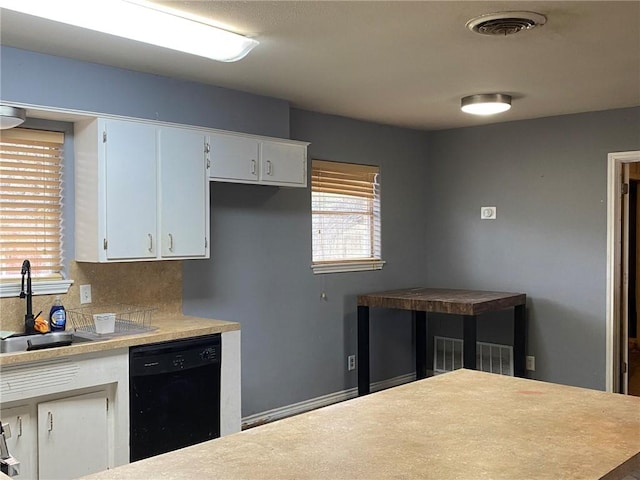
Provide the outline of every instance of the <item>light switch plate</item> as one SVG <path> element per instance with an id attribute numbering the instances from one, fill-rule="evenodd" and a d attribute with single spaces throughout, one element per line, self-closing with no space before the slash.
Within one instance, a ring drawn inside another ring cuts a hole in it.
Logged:
<path id="1" fill-rule="evenodd" d="M 481 208 L 481 219 L 496 219 L 497 211 L 496 207 L 494 206 L 484 206 L 482 207 Z"/>

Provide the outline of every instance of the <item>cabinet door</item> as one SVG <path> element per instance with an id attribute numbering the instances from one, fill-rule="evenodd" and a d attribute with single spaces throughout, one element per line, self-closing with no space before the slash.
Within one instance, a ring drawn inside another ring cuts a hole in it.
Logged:
<path id="1" fill-rule="evenodd" d="M 160 226 L 161 236 L 160 241 L 162 257 L 205 257 L 208 250 L 206 246 L 208 211 L 208 182 L 206 168 L 206 136 L 199 132 L 176 128 L 160 128 L 158 147 L 160 172 Z"/>
<path id="2" fill-rule="evenodd" d="M 37 478 L 36 464 L 37 448 L 37 432 L 29 407 L 25 405 L 1 410 L 0 415 L 3 424 L 8 424 L 11 431 L 11 437 L 7 439 L 7 445 L 9 452 L 16 460 L 20 462 L 18 479 L 23 479 L 28 480 Z"/>
<path id="3" fill-rule="evenodd" d="M 156 127 L 152 125 L 126 121 L 106 120 L 105 125 L 106 136 L 105 149 L 105 203 L 107 254 L 109 260 L 156 257 L 157 233 L 157 209 Z"/>
<path id="4" fill-rule="evenodd" d="M 277 142 L 263 141 L 261 144 L 261 182 L 281 185 L 305 187 L 307 183 L 306 172 L 306 146 L 281 143 Z"/>
<path id="5" fill-rule="evenodd" d="M 259 143 L 256 139 L 233 135 L 215 134 L 211 134 L 211 149 L 210 156 L 211 160 L 210 177 L 213 180 L 224 181 L 258 181 L 259 157 Z"/>
<path id="6" fill-rule="evenodd" d="M 39 477 L 47 480 L 75 478 L 108 469 L 108 459 L 107 398 L 105 392 L 96 392 L 38 404 L 38 457 Z"/>

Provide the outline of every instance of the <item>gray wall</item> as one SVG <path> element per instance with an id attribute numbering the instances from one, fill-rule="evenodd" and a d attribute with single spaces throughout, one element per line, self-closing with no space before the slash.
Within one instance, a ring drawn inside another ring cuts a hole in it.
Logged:
<path id="1" fill-rule="evenodd" d="M 285 101 L 203 84 L 143 73 L 22 50 L 0 45 L 0 100 L 67 109 L 102 113 L 171 122 L 286 138 L 289 134 L 289 104 Z"/>
<path id="2" fill-rule="evenodd" d="M 206 85 L 1 47 L 0 96 L 3 100 L 177 122 L 310 141 L 310 158 L 380 165 L 382 174 L 382 236 L 385 265 L 383 271 L 317 275 L 311 273 L 310 190 L 213 183 L 211 193 L 212 259 L 184 262 L 184 312 L 242 322 L 243 356 L 243 412 L 245 416 L 356 386 L 355 372 L 346 372 L 346 356 L 356 352 L 355 298 L 358 293 L 419 285 L 521 291 L 529 295 L 529 352 L 537 357 L 536 379 L 603 389 L 605 372 L 606 159 L 608 152 L 640 149 L 640 109 L 625 109 L 430 133 L 400 129 L 288 108 L 287 102 Z M 405 312 L 372 310 L 372 380 L 382 380 L 413 371 L 411 320 Z M 509 315 L 485 318 L 479 331 L 480 339 L 508 343 Z M 459 321 L 434 317 L 430 332 L 460 335 Z M 497 221 L 479 221 L 479 207 L 497 205 Z M 73 226 L 72 212 L 68 212 L 67 227 Z"/>
<path id="3" fill-rule="evenodd" d="M 423 284 L 425 280 L 427 218 L 422 213 L 427 198 L 423 183 L 427 173 L 426 135 L 420 132 L 370 124 L 347 119 L 297 110 L 291 110 L 291 138 L 310 141 L 309 158 L 378 165 L 381 169 L 383 258 L 388 262 L 382 271 L 315 275 L 311 271 L 310 190 L 213 183 L 211 191 L 212 258 L 208 261 L 190 261 L 184 268 L 184 311 L 191 314 L 240 321 L 242 325 L 242 388 L 244 416 L 357 386 L 356 373 L 346 371 L 346 356 L 356 353 L 356 294 L 371 291 Z M 381 380 L 413 371 L 411 318 L 405 313 L 381 311 L 373 314 L 372 348 L 376 353 L 372 366 L 372 381 Z M 328 294 L 326 301 L 321 299 L 321 292 Z"/>
<path id="4" fill-rule="evenodd" d="M 547 381 L 603 389 L 605 385 L 606 186 L 607 178 L 607 153 L 640 149 L 640 108 L 634 108 L 507 123 L 429 133 L 428 216 L 430 220 L 427 268 L 429 283 L 451 287 L 525 292 L 528 296 L 529 354 L 536 355 L 536 372 L 531 376 Z M 480 220 L 480 206 L 497 205 L 496 221 Z M 491 327 L 492 319 L 485 319 L 479 336 L 491 339 L 498 335 Z M 504 326 L 504 319 L 498 317 L 498 323 Z"/>
<path id="5" fill-rule="evenodd" d="M 423 284 L 426 278 L 425 265 L 426 220 L 422 214 L 427 195 L 422 183 L 426 175 L 426 133 L 291 110 L 287 102 L 216 87 L 15 49 L 3 46 L 0 50 L 0 98 L 6 101 L 175 122 L 287 138 L 311 141 L 309 157 L 379 165 L 382 172 L 383 257 L 388 263 L 382 271 L 345 274 L 313 275 L 311 269 L 310 190 L 213 183 L 211 192 L 212 260 L 184 262 L 184 313 L 242 322 L 243 346 L 243 416 L 356 386 L 356 372 L 346 372 L 346 356 L 356 352 L 355 295 L 366 291 Z M 372 348 L 379 352 L 372 364 L 372 380 L 381 380 L 413 371 L 411 320 L 405 313 L 376 311 L 373 318 L 386 317 L 372 329 Z M 66 211 L 66 234 L 73 236 L 73 211 Z M 324 290 L 328 300 L 319 300 Z"/>

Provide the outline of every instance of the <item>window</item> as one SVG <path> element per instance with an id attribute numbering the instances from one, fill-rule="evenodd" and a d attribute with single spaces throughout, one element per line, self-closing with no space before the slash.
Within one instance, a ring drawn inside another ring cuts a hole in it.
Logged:
<path id="1" fill-rule="evenodd" d="M 64 141 L 64 133 L 14 128 L 2 131 L 0 135 L 0 279 L 4 281 L 19 280 L 22 261 L 29 258 L 31 265 L 31 272 L 33 280 L 61 280 L 62 262 L 61 237 L 62 227 L 62 149 Z M 4 287 L 1 296 L 10 296 Z M 55 293 L 41 289 L 40 293 Z M 38 290 L 34 284 L 34 291 Z"/>
<path id="2" fill-rule="evenodd" d="M 312 267 L 315 273 L 324 273 L 381 269 L 384 263 L 381 259 L 380 180 L 379 167 L 317 160 L 312 160 L 312 247 L 313 257 Z"/>

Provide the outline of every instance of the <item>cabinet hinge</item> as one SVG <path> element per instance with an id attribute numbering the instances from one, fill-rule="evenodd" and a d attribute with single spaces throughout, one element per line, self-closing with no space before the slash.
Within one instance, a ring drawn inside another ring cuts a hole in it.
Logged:
<path id="1" fill-rule="evenodd" d="M 211 164 L 210 160 L 211 159 L 207 158 L 207 162 L 206 167 L 209 168 L 210 168 Z"/>
<path id="2" fill-rule="evenodd" d="M 109 400 L 108 398 L 104 399 L 106 400 L 106 410 L 108 413 L 109 409 Z"/>
<path id="3" fill-rule="evenodd" d="M 622 364 L 622 373 L 625 374 L 627 373 L 627 364 L 628 363 L 624 362 Z"/>
<path id="4" fill-rule="evenodd" d="M 210 153 L 210 145 L 209 143 L 205 143 L 204 150 L 205 153 Z"/>
<path id="5" fill-rule="evenodd" d="M 208 240 L 205 236 L 205 243 L 204 241 L 205 245 L 205 248 L 208 248 Z"/>
<path id="6" fill-rule="evenodd" d="M 108 243 L 106 238 L 104 238 L 103 241 L 103 249 L 106 250 L 107 250 Z"/>
<path id="7" fill-rule="evenodd" d="M 629 185 L 628 183 L 624 183 L 622 184 L 621 193 L 624 194 L 628 194 L 629 192 Z"/>
<path id="8" fill-rule="evenodd" d="M 107 141 L 107 132 L 105 131 L 103 131 L 103 143 L 106 143 Z"/>

